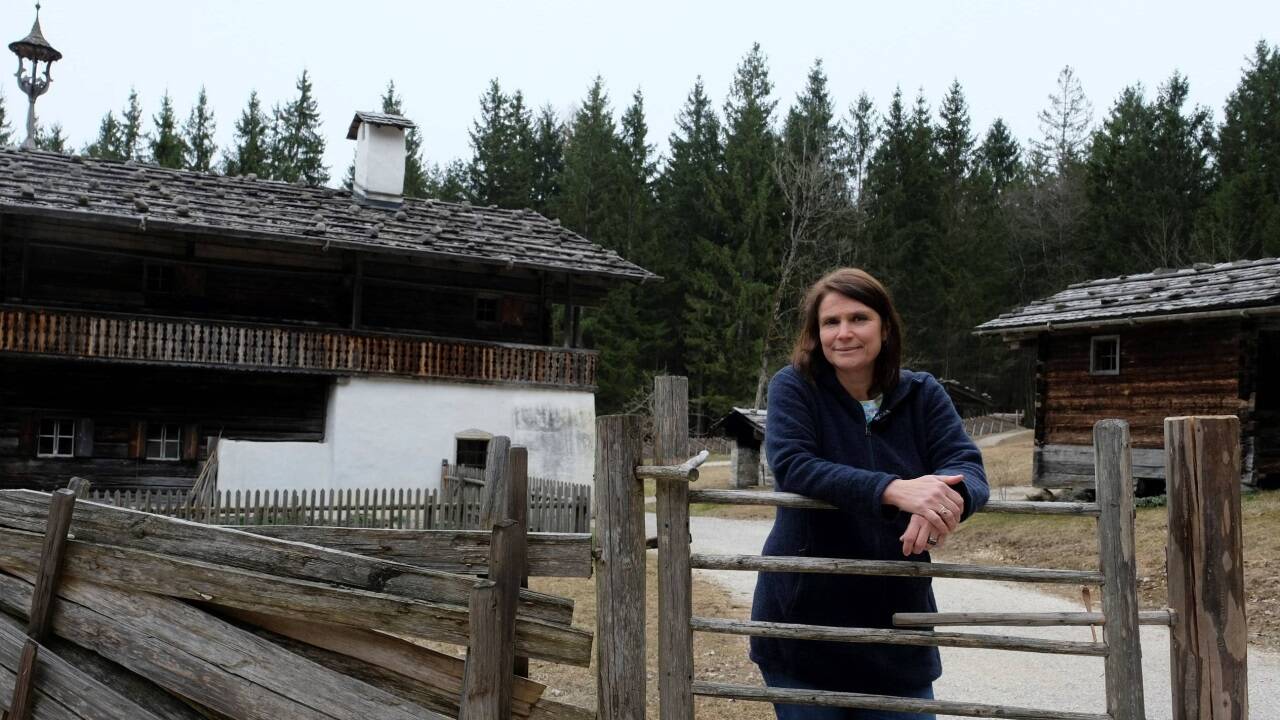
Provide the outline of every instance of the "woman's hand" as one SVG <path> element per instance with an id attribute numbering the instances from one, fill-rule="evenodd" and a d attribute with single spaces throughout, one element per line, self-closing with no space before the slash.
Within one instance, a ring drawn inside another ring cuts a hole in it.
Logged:
<path id="1" fill-rule="evenodd" d="M 882 504 L 887 504 L 913 514 L 908 530 L 902 537 L 905 551 L 912 546 L 917 554 L 928 546 L 940 544 L 957 527 L 964 508 L 963 496 L 950 487 L 963 481 L 963 475 L 927 475 L 912 479 L 901 479 L 891 482 L 885 489 L 882 496 Z M 926 525 L 922 527 L 917 523 L 917 518 Z"/>
<path id="2" fill-rule="evenodd" d="M 922 553 L 926 550 L 940 549 L 945 543 L 947 535 L 938 533 L 922 516 L 912 514 L 907 529 L 900 538 L 903 545 L 903 556 L 909 556 Z M 928 542 L 932 538 L 934 542 Z"/>

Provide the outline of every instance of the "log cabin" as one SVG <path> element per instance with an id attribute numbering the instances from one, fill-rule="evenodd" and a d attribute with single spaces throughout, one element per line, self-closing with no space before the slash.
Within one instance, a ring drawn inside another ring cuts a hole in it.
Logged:
<path id="1" fill-rule="evenodd" d="M 349 191 L 27 150 L 0 147 L 0 487 L 51 488 L 78 474 L 101 488 L 189 487 L 216 442 L 219 488 L 432 487 L 439 482 L 441 462 L 483 465 L 488 437 L 501 434 L 529 448 L 531 475 L 590 483 L 593 465 L 597 352 L 581 347 L 580 313 L 620 282 L 647 282 L 656 276 L 534 212 L 403 198 L 406 119 L 396 116 L 357 112 L 347 135 L 357 141 L 354 187 Z"/>
<path id="2" fill-rule="evenodd" d="M 1241 421 L 1242 482 L 1251 486 L 1276 486 L 1280 481 L 1280 259 L 1273 258 L 1170 269 L 1084 282 L 983 323 L 974 332 L 998 337 L 1036 354 L 1033 484 L 1043 488 L 1089 487 L 1093 481 L 1092 426 L 1098 419 L 1121 418 L 1130 423 L 1134 477 L 1141 488 L 1158 493 L 1164 482 L 1163 422 L 1166 417 L 1192 415 L 1237 415 Z"/>

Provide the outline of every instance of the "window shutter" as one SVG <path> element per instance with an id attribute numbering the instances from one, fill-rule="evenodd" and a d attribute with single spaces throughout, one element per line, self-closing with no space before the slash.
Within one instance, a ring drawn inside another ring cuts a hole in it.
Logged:
<path id="1" fill-rule="evenodd" d="M 144 457 L 146 440 L 146 423 L 142 421 L 133 421 L 130 425 L 130 430 L 128 452 L 129 457 L 135 459 L 139 459 Z"/>
<path id="2" fill-rule="evenodd" d="M 183 460 L 197 460 L 199 455 L 199 426 L 195 424 L 182 425 L 181 448 L 181 456 Z"/>
<path id="3" fill-rule="evenodd" d="M 38 424 L 38 420 L 32 416 L 27 416 L 22 419 L 19 437 L 19 447 L 20 453 L 24 456 L 34 456 L 36 453 L 36 439 Z"/>
<path id="4" fill-rule="evenodd" d="M 94 435 L 95 431 L 94 420 L 90 418 L 81 418 L 76 420 L 75 427 L 75 456 L 84 458 L 93 457 L 94 453 Z"/>

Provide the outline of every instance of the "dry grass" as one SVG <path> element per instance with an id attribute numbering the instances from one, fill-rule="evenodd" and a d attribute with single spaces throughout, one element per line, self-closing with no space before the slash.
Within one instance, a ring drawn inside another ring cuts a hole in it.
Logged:
<path id="1" fill-rule="evenodd" d="M 713 634 L 699 633 L 694 636 L 695 676 L 699 679 L 720 682 L 760 685 L 762 681 L 755 667 L 747 657 L 747 642 L 745 638 Z M 578 668 L 535 661 L 531 663 L 531 678 L 547 685 L 549 694 L 557 700 L 589 708 L 596 707 L 594 658 L 592 668 Z M 657 680 L 658 656 L 656 551 L 648 552 L 646 593 L 647 718 L 658 719 Z M 534 578 L 531 582 L 532 589 L 573 598 L 575 602 L 574 626 L 595 630 L 594 579 Z M 694 575 L 694 615 L 712 617 L 747 619 L 750 607 L 733 602 L 723 589 Z M 770 705 L 698 698 L 695 702 L 698 720 L 768 720 L 774 717 Z"/>
<path id="2" fill-rule="evenodd" d="M 1033 431 L 1024 431 L 1008 437 L 995 445 L 981 449 L 989 485 L 994 488 L 1030 485 L 1032 469 L 1032 451 L 1034 440 Z"/>

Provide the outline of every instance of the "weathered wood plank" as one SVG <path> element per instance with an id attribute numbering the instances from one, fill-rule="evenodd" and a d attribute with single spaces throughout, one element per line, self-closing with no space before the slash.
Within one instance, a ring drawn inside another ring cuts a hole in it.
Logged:
<path id="1" fill-rule="evenodd" d="M 1232 417 L 1176 417 L 1165 420 L 1169 512 L 1167 562 L 1169 604 L 1178 617 L 1170 636 L 1174 720 L 1244 720 L 1248 715 L 1247 630 L 1245 608 L 1240 479 L 1239 419 Z"/>
<path id="2" fill-rule="evenodd" d="M 72 577 L 113 585 L 119 588 L 170 596 L 354 627 L 369 627 L 461 644 L 468 643 L 468 614 L 465 608 L 365 590 L 272 575 L 142 551 L 75 541 L 69 544 L 64 573 Z M 589 663 L 591 636 L 585 631 L 523 617 L 516 624 L 516 646 L 531 657 L 585 666 Z M 0 529 L 0 567 L 32 571 L 38 561 L 38 536 L 18 530 Z"/>
<path id="3" fill-rule="evenodd" d="M 766 506 L 813 509 L 836 509 L 831 504 L 793 493 L 745 490 L 704 489 L 688 491 L 690 502 L 736 505 Z M 1098 515 L 1097 505 L 1092 503 L 1005 501 L 990 501 L 979 511 L 990 513 L 1038 514 L 1059 515 Z"/>
<path id="4" fill-rule="evenodd" d="M 218 527 L 101 504 L 79 502 L 72 521 L 72 533 L 81 541 L 148 551 L 291 578 L 344 585 L 426 601 L 466 607 L 474 579 L 321 547 L 251 534 L 242 530 Z M 42 530 L 50 496 L 33 491 L 0 491 L 0 526 L 33 531 Z M 567 625 L 572 618 L 572 604 L 545 594 L 521 591 L 521 615 Z"/>
<path id="5" fill-rule="evenodd" d="M 443 572 L 479 575 L 488 573 L 489 532 L 478 530 L 428 530 L 277 525 L 236 528 L 251 533 L 296 542 L 311 544 Z M 528 534 L 528 575 L 535 577 L 590 577 L 592 569 L 591 535 L 582 533 L 546 532 Z"/>
<path id="6" fill-rule="evenodd" d="M 1101 643 L 1042 639 L 968 633 L 942 633 L 891 628 L 855 628 L 694 617 L 688 626 L 695 631 L 748 636 L 806 640 L 915 646 L 960 647 L 1085 656 L 1105 656 L 1108 647 Z"/>
<path id="7" fill-rule="evenodd" d="M 93 720 L 161 720 L 161 718 L 84 673 L 46 646 L 41 645 L 36 666 L 41 683 L 33 698 L 33 718 L 51 717 L 55 715 Z M 9 680 L 0 677 L 0 705 L 6 705 L 13 689 L 12 673 L 20 662 L 20 656 L 27 640 L 21 627 L 6 615 L 0 614 L 0 676 L 8 675 Z M 58 713 L 52 708 L 42 710 L 41 705 L 58 705 Z M 10 710 L 12 719 L 19 717 Z"/>
<path id="8" fill-rule="evenodd" d="M 330 671 L 178 601 L 142 593 L 129 593 L 68 578 L 59 588 L 59 612 L 53 616 L 53 629 L 58 635 L 98 653 L 146 677 L 169 690 L 230 717 L 257 720 L 301 719 L 367 720 L 371 717 L 407 720 L 433 716 L 427 710 L 408 704 L 365 684 Z M 9 612 L 24 613 L 32 592 L 31 583 L 0 573 L 0 606 Z"/>
<path id="9" fill-rule="evenodd" d="M 399 675 L 413 682 L 410 700 L 430 709 L 452 716 L 457 716 L 464 672 L 463 661 L 387 634 L 347 627 L 314 623 L 249 611 L 219 609 L 219 613 L 305 645 L 345 656 Z M 545 685 L 516 676 L 513 680 L 513 714 L 517 717 L 540 717 L 570 720 L 589 720 L 595 716 L 582 709 L 549 700 L 544 695 Z M 334 669 L 324 658 L 316 660 Z M 300 649 L 290 646 L 296 653 Z"/>
<path id="10" fill-rule="evenodd" d="M 990 566 L 937 563 L 787 556 L 727 555 L 692 554 L 691 559 L 692 568 L 699 569 L 736 570 L 766 572 L 818 573 L 885 576 L 940 577 L 1064 584 L 1103 584 L 1103 575 L 1097 572 L 1008 566 Z"/>
<path id="11" fill-rule="evenodd" d="M 1120 420 L 1102 420 L 1094 425 L 1097 500 L 1101 511 L 1098 522 L 1101 569 L 1105 579 L 1102 591 L 1103 612 L 1107 620 L 1104 632 L 1109 651 L 1105 663 L 1106 692 L 1108 714 L 1115 720 L 1145 720 L 1142 683 L 1141 648 L 1139 632 L 1133 495 L 1128 424 Z"/>
<path id="12" fill-rule="evenodd" d="M 638 669 L 645 667 L 645 582 L 646 572 L 643 487 L 633 473 L 641 458 L 641 419 L 636 415 L 597 417 L 595 517 L 597 620 L 597 711 L 599 720 L 645 720 L 645 674 Z"/>
<path id="13" fill-rule="evenodd" d="M 470 606 L 470 632 L 471 640 L 466 659 L 458 720 L 507 720 L 511 717 L 509 693 L 504 701 L 502 686 L 504 677 L 509 688 L 510 662 L 504 662 L 504 649 L 500 589 L 496 582 L 486 580 L 477 583 L 474 589 Z"/>
<path id="14" fill-rule="evenodd" d="M 936 700 L 923 700 L 867 694 L 774 688 L 706 682 L 695 682 L 693 688 L 694 695 L 739 700 L 892 711 L 908 713 L 927 713 L 1012 720 L 1110 720 L 1109 715 L 1034 709 L 1021 707 Z"/>
<path id="15" fill-rule="evenodd" d="M 661 720 L 692 720 L 694 713 L 691 686 L 693 679 L 693 642 L 689 627 L 692 616 L 692 577 L 690 561 L 690 536 L 688 483 L 697 477 L 696 468 L 668 476 L 658 474 L 650 475 L 656 478 L 659 573 L 658 611 L 659 615 L 659 707 Z M 688 383 L 685 377 L 661 376 L 654 379 L 653 419 L 654 425 L 654 463 L 659 466 L 671 466 L 682 461 L 688 453 Z"/>
<path id="16" fill-rule="evenodd" d="M 951 612 L 947 613 L 894 613 L 892 620 L 894 625 L 900 627 L 969 626 L 1010 626 L 1033 627 L 1060 626 L 1100 626 L 1104 624 L 1104 614 L 1099 612 L 1055 612 L 1033 613 L 969 612 Z M 1150 625 L 1169 626 L 1174 624 L 1175 615 L 1171 610 L 1159 610 L 1139 611 L 1139 625 Z"/>

